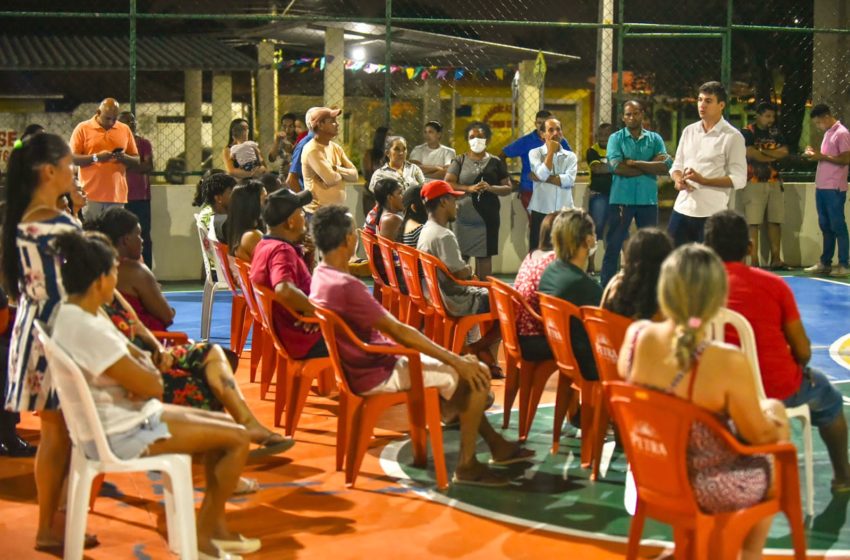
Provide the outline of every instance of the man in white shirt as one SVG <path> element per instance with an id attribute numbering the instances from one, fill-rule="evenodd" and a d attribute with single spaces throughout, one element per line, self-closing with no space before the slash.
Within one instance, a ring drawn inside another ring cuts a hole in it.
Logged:
<path id="1" fill-rule="evenodd" d="M 728 123 L 722 116 L 726 103 L 726 90 L 718 81 L 704 83 L 699 89 L 698 110 L 701 120 L 688 126 L 683 131 L 670 172 L 679 193 L 667 228 L 676 246 L 691 242 L 703 242 L 704 223 L 709 216 L 727 209 L 731 190 L 745 188 L 747 178 L 747 169 L 745 140 L 739 130 Z"/>
<path id="2" fill-rule="evenodd" d="M 533 193 L 528 208 L 530 214 L 529 253 L 538 248 L 540 227 L 547 214 L 560 210 L 573 207 L 573 191 L 577 170 L 577 157 L 574 153 L 563 148 L 561 144 L 563 136 L 560 120 L 553 118 L 545 120 L 544 145 L 530 150 L 529 155 Z"/>
<path id="3" fill-rule="evenodd" d="M 424 135 L 425 143 L 417 146 L 410 152 L 409 158 L 410 162 L 419 166 L 428 180 L 444 180 L 448 166 L 456 156 L 455 150 L 440 143 L 442 132 L 442 124 L 437 121 L 429 121 L 424 128 Z"/>

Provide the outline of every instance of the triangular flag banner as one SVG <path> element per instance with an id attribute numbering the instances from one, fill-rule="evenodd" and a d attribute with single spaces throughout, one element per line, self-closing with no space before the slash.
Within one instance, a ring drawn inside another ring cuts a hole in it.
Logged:
<path id="1" fill-rule="evenodd" d="M 322 56 L 320 60 L 319 65 L 320 70 L 324 70 L 326 65 L 326 57 Z"/>
<path id="2" fill-rule="evenodd" d="M 456 69 L 454 74 L 455 80 L 460 80 L 464 75 L 464 69 L 458 68 L 460 69 Z"/>
<path id="3" fill-rule="evenodd" d="M 442 80 L 446 79 L 446 76 L 448 72 L 448 70 L 444 69 L 439 69 L 437 72 L 437 79 L 442 79 Z"/>
<path id="4" fill-rule="evenodd" d="M 352 69 L 354 65 L 354 61 L 350 60 L 346 60 L 345 63 L 344 67 L 347 71 L 348 70 Z"/>
<path id="5" fill-rule="evenodd" d="M 414 78 L 415 72 L 415 68 L 409 67 L 408 66 L 405 70 L 408 79 L 410 80 Z"/>
<path id="6" fill-rule="evenodd" d="M 419 66 L 421 67 L 416 67 L 414 75 L 414 78 L 418 77 L 422 72 L 423 71 L 423 67 Z"/>
<path id="7" fill-rule="evenodd" d="M 320 59 L 316 58 L 313 58 L 311 64 L 309 65 L 313 68 L 316 68 L 318 63 Z"/>
<path id="8" fill-rule="evenodd" d="M 401 67 L 400 67 L 396 65 L 392 65 L 391 68 L 391 73 L 395 73 L 401 70 Z"/>
<path id="9" fill-rule="evenodd" d="M 429 77 L 429 69 L 428 71 L 427 69 L 422 71 L 421 76 L 422 79 L 425 80 Z"/>
<path id="10" fill-rule="evenodd" d="M 352 67 L 352 69 L 353 71 L 357 71 L 361 70 L 364 66 L 365 63 L 361 61 L 357 62 L 355 62 Z"/>
<path id="11" fill-rule="evenodd" d="M 494 71 L 495 75 L 498 80 L 503 80 L 505 75 L 505 72 L 503 68 L 496 68 Z"/>
<path id="12" fill-rule="evenodd" d="M 380 73 L 385 73 L 387 68 L 386 65 L 382 64 L 378 64 L 377 67 L 377 72 Z"/>

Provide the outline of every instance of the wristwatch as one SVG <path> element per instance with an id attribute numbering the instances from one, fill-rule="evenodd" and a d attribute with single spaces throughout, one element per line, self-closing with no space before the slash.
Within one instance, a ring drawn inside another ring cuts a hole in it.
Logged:
<path id="1" fill-rule="evenodd" d="M 97 154 L 93 154 L 92 157 L 92 161 L 93 163 L 97 163 L 98 162 L 98 158 Z"/>

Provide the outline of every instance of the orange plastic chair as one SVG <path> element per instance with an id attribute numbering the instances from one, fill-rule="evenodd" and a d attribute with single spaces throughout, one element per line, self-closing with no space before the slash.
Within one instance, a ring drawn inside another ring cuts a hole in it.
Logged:
<path id="1" fill-rule="evenodd" d="M 444 302 L 438 279 L 439 272 L 446 275 L 450 280 L 460 285 L 467 286 L 481 287 L 489 289 L 491 283 L 477 280 L 459 280 L 452 275 L 445 264 L 439 258 L 421 251 L 416 251 L 422 265 L 425 280 L 433 307 L 438 318 L 435 330 L 435 337 L 441 337 L 441 341 L 436 342 L 455 353 L 460 353 L 465 345 L 466 335 L 476 324 L 480 324 L 482 333 L 486 331 L 489 325 L 494 319 L 494 312 L 481 313 L 459 317 L 455 317 L 449 314 Z"/>
<path id="2" fill-rule="evenodd" d="M 285 433 L 286 437 L 293 437 L 304 406 L 313 379 L 318 379 L 323 370 L 331 369 L 332 365 L 329 358 L 294 359 L 289 354 L 274 328 L 273 317 L 274 304 L 281 305 L 274 300 L 274 292 L 267 287 L 253 284 L 253 288 L 259 308 L 267 338 L 272 341 L 274 347 L 277 351 L 277 381 L 275 393 L 275 410 L 274 414 L 275 426 L 280 426 L 281 413 L 286 410 Z M 304 316 L 287 309 L 299 322 L 317 325 L 317 319 Z M 272 375 L 265 373 L 274 369 L 264 367 L 261 379 L 261 393 L 264 386 L 268 388 Z M 267 353 L 262 357 L 265 361 Z"/>
<path id="3" fill-rule="evenodd" d="M 796 447 L 789 443 L 755 446 L 747 446 L 741 443 L 709 412 L 684 399 L 620 381 L 605 381 L 604 387 L 612 413 L 618 426 L 637 486 L 637 503 L 635 515 L 630 526 L 627 559 L 637 559 L 645 517 L 649 517 L 673 526 L 677 558 L 692 558 L 696 560 L 737 560 L 743 540 L 754 525 L 765 517 L 783 512 L 789 520 L 795 559 L 802 560 L 807 556 L 799 484 Z M 774 488 L 770 498 L 747 509 L 715 515 L 702 513 L 696 501 L 687 471 L 686 456 L 690 430 L 694 422 L 700 422 L 717 434 L 734 453 L 741 455 L 772 454 L 774 465 Z"/>
<path id="4" fill-rule="evenodd" d="M 422 290 L 419 260 L 419 252 L 416 248 L 396 242 L 396 249 L 408 292 L 408 308 L 405 312 L 406 323 L 418 329 L 424 323 L 424 333 L 429 339 L 434 340 L 436 314 L 434 308 L 426 298 Z"/>
<path id="5" fill-rule="evenodd" d="M 530 429 L 529 414 L 529 405 L 532 392 L 536 394 L 538 404 L 547 381 L 558 369 L 553 359 L 534 363 L 522 358 L 517 330 L 517 308 L 522 305 L 534 318 L 542 323 L 542 319 L 521 294 L 508 284 L 493 277 L 488 277 L 491 287 L 491 293 L 500 327 L 506 360 L 506 378 L 502 429 L 508 428 L 513 403 L 518 390 L 520 396 L 519 419 L 519 441 L 526 441 Z"/>
<path id="6" fill-rule="evenodd" d="M 407 403 L 415 466 L 427 465 L 427 432 L 429 432 L 438 487 L 443 490 L 449 486 L 444 454 L 438 392 L 436 388 L 425 388 L 423 382 L 420 355 L 418 351 L 401 346 L 372 345 L 362 342 L 336 313 L 317 306 L 316 312 L 329 352 L 340 391 L 340 406 L 338 418 L 336 468 L 341 471 L 344 459 L 346 485 L 353 488 L 377 421 L 383 411 L 394 405 Z M 408 357 L 412 389 L 402 392 L 362 396 L 352 392 L 345 374 L 337 344 L 338 336 L 345 336 L 362 350 L 374 354 L 389 354 Z"/>
<path id="7" fill-rule="evenodd" d="M 409 296 L 402 291 L 395 265 L 396 259 L 396 243 L 385 237 L 378 235 L 376 238 L 379 250 L 384 264 L 384 268 L 390 288 L 393 294 L 394 307 L 396 311 L 396 317 L 402 322 L 406 322 L 406 314 L 409 309 Z"/>
<path id="8" fill-rule="evenodd" d="M 379 299 L 384 308 L 397 316 L 397 301 L 394 297 L 393 290 L 384 280 L 380 272 L 376 259 L 381 258 L 376 236 L 363 229 L 358 230 L 366 254 L 370 272 L 374 282 L 373 292 L 376 297 L 380 295 Z"/>
<path id="9" fill-rule="evenodd" d="M 581 320 L 581 314 L 578 307 L 562 299 L 538 292 L 542 318 L 546 335 L 560 373 L 557 389 L 553 432 L 552 455 L 558 452 L 562 427 L 569 403 L 568 399 L 571 387 L 579 387 L 581 397 L 581 464 L 584 469 L 591 466 L 592 443 L 597 436 L 592 432 L 592 422 L 595 403 L 601 399 L 601 385 L 597 382 L 585 380 L 581 374 L 570 341 L 570 317 Z M 535 392 L 531 396 L 529 427 L 533 419 L 533 415 L 541 397 Z"/>
<path id="10" fill-rule="evenodd" d="M 265 340 L 265 336 L 261 312 L 252 288 L 252 284 L 250 278 L 250 263 L 241 259 L 234 257 L 234 266 L 237 272 L 236 279 L 240 287 L 241 292 L 245 295 L 246 304 L 252 320 L 252 336 L 250 362 L 250 382 L 255 382 L 256 374 L 265 345 L 271 344 Z"/>
<path id="11" fill-rule="evenodd" d="M 620 377 L 617 371 L 617 361 L 628 327 L 633 321 L 629 318 L 598 307 L 590 306 L 584 306 L 580 308 L 583 323 L 590 339 L 599 376 L 601 381 L 619 381 Z M 595 408 L 592 423 L 593 434 L 597 435 L 592 448 L 591 461 L 592 469 L 591 480 L 598 479 L 601 461 L 601 454 L 608 425 L 610 413 L 605 398 L 601 398 Z"/>
<path id="12" fill-rule="evenodd" d="M 230 346 L 231 350 L 241 357 L 242 350 L 247 339 L 251 318 L 248 316 L 246 298 L 240 290 L 230 265 L 228 246 L 218 241 L 212 241 L 216 259 L 216 269 L 227 285 L 232 295 L 231 326 L 231 335 Z"/>

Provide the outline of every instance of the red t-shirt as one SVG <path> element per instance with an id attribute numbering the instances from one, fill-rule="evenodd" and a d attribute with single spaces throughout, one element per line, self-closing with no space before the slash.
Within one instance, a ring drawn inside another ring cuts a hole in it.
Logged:
<path id="1" fill-rule="evenodd" d="M 376 345 L 395 345 L 392 341 L 375 329 L 375 325 L 388 313 L 371 294 L 363 282 L 351 275 L 322 263 L 315 268 L 312 283 L 312 298 L 319 307 L 335 312 L 363 342 Z M 397 360 L 397 356 L 386 354 L 372 354 L 364 352 L 344 336 L 338 336 L 337 343 L 340 356 L 350 388 L 356 393 L 364 393 L 378 386 L 389 378 Z"/>
<path id="2" fill-rule="evenodd" d="M 144 174 L 129 170 L 125 173 L 128 186 L 128 201 L 151 200 L 150 175 Z M 145 138 L 138 136 L 134 136 L 140 159 L 142 162 L 153 157 L 152 147 L 151 143 Z"/>
<path id="3" fill-rule="evenodd" d="M 311 282 L 311 275 L 308 267 L 304 260 L 301 248 L 286 241 L 265 236 L 256 246 L 252 259 L 250 277 L 252 282 L 273 289 L 281 282 L 290 282 L 306 295 L 310 296 Z M 277 335 L 293 359 L 301 359 L 321 337 L 321 331 L 307 332 L 295 324 L 295 318 L 280 305 L 274 304 L 273 320 Z"/>
<path id="4" fill-rule="evenodd" d="M 791 396 L 799 390 L 802 380 L 802 366 L 795 360 L 784 334 L 783 325 L 801 318 L 791 289 L 780 277 L 765 271 L 739 263 L 725 263 L 729 282 L 728 308 L 741 313 L 750 323 L 754 331 L 762 380 L 767 397 L 783 400 Z M 737 336 L 730 336 L 727 332 L 727 340 L 737 344 Z"/>

